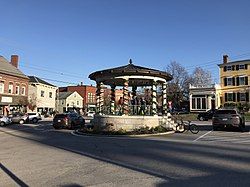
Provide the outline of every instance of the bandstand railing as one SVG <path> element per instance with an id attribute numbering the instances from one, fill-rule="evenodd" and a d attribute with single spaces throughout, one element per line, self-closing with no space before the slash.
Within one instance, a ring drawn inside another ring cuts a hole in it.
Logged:
<path id="1" fill-rule="evenodd" d="M 152 105 L 129 105 L 129 111 L 128 115 L 133 116 L 133 115 L 137 115 L 152 116 L 153 114 L 153 110 L 151 109 L 153 109 Z M 122 106 L 115 106 L 115 110 L 114 111 L 116 112 L 112 113 L 112 111 L 111 113 L 110 106 L 102 106 L 101 112 L 99 113 L 106 115 L 123 115 L 123 110 Z"/>

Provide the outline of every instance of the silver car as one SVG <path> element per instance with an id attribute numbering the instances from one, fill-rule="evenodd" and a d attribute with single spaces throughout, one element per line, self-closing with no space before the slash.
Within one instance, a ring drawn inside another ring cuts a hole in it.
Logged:
<path id="1" fill-rule="evenodd" d="M 11 119 L 6 116 L 0 116 L 0 125 L 1 127 L 7 125 L 11 124 L 12 123 Z"/>

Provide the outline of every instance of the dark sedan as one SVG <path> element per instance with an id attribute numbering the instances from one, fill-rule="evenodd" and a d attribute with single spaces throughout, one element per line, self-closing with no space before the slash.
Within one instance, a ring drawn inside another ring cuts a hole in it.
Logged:
<path id="1" fill-rule="evenodd" d="M 241 113 L 236 109 L 221 109 L 216 111 L 212 119 L 212 122 L 213 130 L 215 130 L 230 127 L 236 127 L 243 131 L 245 127 L 245 119 L 243 114 Z"/>
<path id="2" fill-rule="evenodd" d="M 55 129 L 59 129 L 64 128 L 73 129 L 77 128 L 82 127 L 85 125 L 85 121 L 83 117 L 80 115 L 76 113 L 65 113 L 61 114 L 56 114 L 54 118 L 53 119 L 53 126 Z"/>
<path id="3" fill-rule="evenodd" d="M 210 119 L 212 119 L 212 118 L 214 114 L 217 110 L 216 109 L 213 109 L 209 110 L 205 112 L 199 113 L 197 117 L 198 120 L 202 121 L 206 121 Z"/>

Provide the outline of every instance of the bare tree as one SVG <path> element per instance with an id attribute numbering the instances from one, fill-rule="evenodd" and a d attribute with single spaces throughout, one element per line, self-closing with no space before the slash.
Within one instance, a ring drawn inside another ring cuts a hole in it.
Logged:
<path id="1" fill-rule="evenodd" d="M 194 86 L 198 86 L 203 87 L 209 85 L 213 84 L 212 83 L 212 79 L 211 72 L 208 71 L 203 69 L 200 67 L 196 67 L 192 75 L 192 79 L 191 84 Z"/>
<path id="2" fill-rule="evenodd" d="M 34 111 L 37 106 L 37 98 L 34 93 L 32 94 L 31 95 L 28 101 L 28 108 L 32 111 Z"/>
<path id="3" fill-rule="evenodd" d="M 168 84 L 168 89 L 167 87 L 168 95 L 168 100 L 171 100 L 175 106 L 176 105 L 178 107 L 180 106 L 180 102 L 185 101 L 186 101 L 189 99 L 188 95 L 189 89 L 189 85 L 191 81 L 191 78 L 185 68 L 178 63 L 174 61 L 167 66 L 166 71 L 166 72 L 170 73 L 173 77 L 173 78 Z"/>

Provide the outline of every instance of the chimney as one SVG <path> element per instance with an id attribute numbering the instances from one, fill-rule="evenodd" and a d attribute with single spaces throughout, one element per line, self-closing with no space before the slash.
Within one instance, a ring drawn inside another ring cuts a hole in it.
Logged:
<path id="1" fill-rule="evenodd" d="M 11 55 L 11 62 L 10 62 L 14 67 L 18 68 L 18 55 Z"/>
<path id="2" fill-rule="evenodd" d="M 223 55 L 223 64 L 226 64 L 228 61 L 228 55 Z"/>

